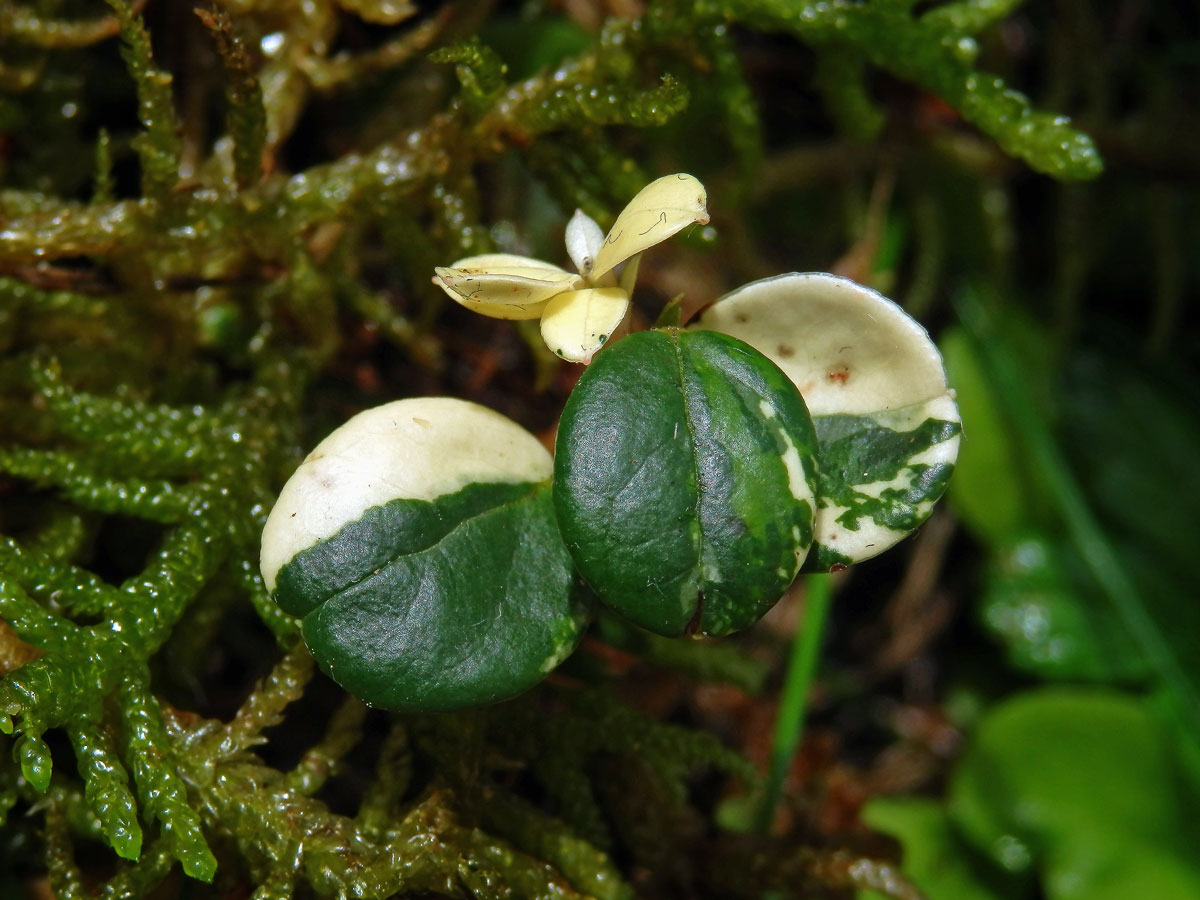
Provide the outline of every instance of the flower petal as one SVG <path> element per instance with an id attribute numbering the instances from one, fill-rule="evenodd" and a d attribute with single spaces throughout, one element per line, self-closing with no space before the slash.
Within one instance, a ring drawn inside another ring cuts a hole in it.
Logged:
<path id="1" fill-rule="evenodd" d="M 566 226 L 565 241 L 568 253 L 579 272 L 586 276 L 590 274 L 597 254 L 603 244 L 605 236 L 599 225 L 581 210 L 577 209 L 574 215 Z"/>
<path id="2" fill-rule="evenodd" d="M 595 288 L 562 293 L 549 301 L 542 316 L 541 327 L 542 336 L 548 347 L 559 356 L 573 362 L 588 363 L 623 320 L 630 303 L 628 294 L 618 288 Z"/>
<path id="3" fill-rule="evenodd" d="M 595 257 L 592 278 L 600 277 L 628 258 L 666 239 L 693 223 L 707 223 L 709 219 L 706 207 L 706 193 L 702 184 L 693 176 L 681 173 L 659 178 L 642 189 L 621 212 Z"/>
<path id="4" fill-rule="evenodd" d="M 583 282 L 579 276 L 539 260 L 504 254 L 487 254 L 458 260 L 453 267 L 436 267 L 433 281 L 458 303 L 484 315 L 508 319 L 530 319 L 539 316 L 546 301 L 555 295 L 579 286 Z"/>
<path id="5" fill-rule="evenodd" d="M 543 300 L 532 303 L 499 303 L 483 302 L 457 295 L 444 288 L 444 290 L 462 306 L 476 313 L 492 318 L 511 320 L 530 320 L 539 318 L 543 313 L 549 300 Z"/>
<path id="6" fill-rule="evenodd" d="M 619 285 L 625 292 L 631 296 L 635 285 L 639 269 L 642 254 L 638 253 L 627 260 L 620 274 Z"/>
<path id="7" fill-rule="evenodd" d="M 560 267 L 542 260 L 513 254 L 491 253 L 462 258 L 452 263 L 450 268 L 477 271 L 484 271 L 494 274 L 508 275 L 545 280 L 565 279 L 578 281 L 578 276 Z"/>

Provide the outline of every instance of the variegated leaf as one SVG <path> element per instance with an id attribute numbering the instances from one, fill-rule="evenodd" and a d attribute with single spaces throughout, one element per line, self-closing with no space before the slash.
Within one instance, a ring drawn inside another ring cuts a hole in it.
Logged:
<path id="1" fill-rule="evenodd" d="M 776 603 L 795 577 L 811 544 L 815 489 L 814 432 L 802 399 L 783 373 L 752 348 L 726 335 L 665 329 L 633 334 L 602 354 L 585 371 L 565 407 L 556 442 L 554 500 L 562 532 L 578 568 L 601 601 L 643 627 L 669 636 L 695 631 L 717 636 L 748 627 Z"/>
<path id="2" fill-rule="evenodd" d="M 571 560 L 559 534 L 550 494 L 551 456 L 534 436 L 496 412 L 461 400 L 429 397 L 397 401 L 356 415 L 317 446 L 284 487 L 263 531 L 261 565 L 264 581 L 281 608 L 302 619 L 302 633 L 315 658 L 335 681 L 370 704 L 405 711 L 449 710 L 512 697 L 540 680 L 573 650 L 585 625 L 587 609 L 576 591 Z"/>
<path id="3" fill-rule="evenodd" d="M 957 456 L 961 428 L 957 407 L 947 386 L 940 354 L 924 329 L 895 303 L 851 280 L 823 273 L 793 273 L 751 283 L 720 299 L 701 316 L 697 326 L 737 336 L 773 360 L 794 382 L 806 400 L 817 431 L 820 480 L 815 545 L 804 566 L 807 571 L 825 571 L 835 565 L 856 562 L 883 552 L 921 524 L 944 490 Z"/>

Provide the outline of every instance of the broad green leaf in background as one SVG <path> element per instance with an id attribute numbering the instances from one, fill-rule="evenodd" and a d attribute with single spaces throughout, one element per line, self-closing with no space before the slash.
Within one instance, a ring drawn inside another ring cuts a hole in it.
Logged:
<path id="1" fill-rule="evenodd" d="M 776 603 L 795 577 L 812 540 L 815 477 L 814 432 L 804 402 L 786 376 L 756 350 L 726 335 L 670 329 L 633 334 L 600 354 L 583 375 L 565 407 L 557 436 L 554 495 L 562 533 L 584 578 L 603 602 L 639 625 L 662 634 L 676 635 L 693 630 L 717 636 L 749 626 Z"/>
<path id="2" fill-rule="evenodd" d="M 575 648 L 586 620 L 586 605 L 575 593 L 571 563 L 556 526 L 549 487 L 553 461 L 537 439 L 513 422 L 484 407 L 451 398 L 422 398 L 393 402 L 357 415 L 319 444 L 285 485 L 263 531 L 262 567 L 265 584 L 285 611 L 302 618 L 303 638 L 330 677 L 368 703 L 397 710 L 445 710 L 482 704 L 513 696 L 540 680 Z"/>
<path id="3" fill-rule="evenodd" d="M 1048 678 L 1108 681 L 1144 677 L 1147 671 L 1144 659 L 1107 602 L 1095 588 L 1075 549 L 1061 536 L 1036 477 L 967 334 L 958 326 L 947 331 L 940 343 L 964 423 L 963 443 L 948 499 L 964 525 L 988 550 L 989 560 L 984 569 L 979 608 L 980 620 L 1005 644 L 1009 659 L 1017 668 Z M 1038 340 L 1031 327 L 1012 314 L 1006 317 L 1007 332 L 1020 334 L 1027 343 Z"/>
<path id="4" fill-rule="evenodd" d="M 1037 532 L 1028 532 L 996 545 L 986 568 L 978 607 L 983 624 L 1004 642 L 1010 662 L 1019 669 L 1048 679 L 1102 681 L 1127 681 L 1147 678 L 1149 670 L 1144 657 L 1106 601 L 1095 588 L 1076 551 L 1067 541 L 1051 539 Z"/>
<path id="5" fill-rule="evenodd" d="M 1036 399 L 1045 385 L 1030 382 L 1002 313 L 1003 305 L 985 292 L 968 290 L 956 296 L 957 311 L 973 350 L 1025 453 L 1037 471 L 1058 520 L 1096 587 L 1147 665 L 1171 697 L 1171 714 L 1191 742 L 1200 742 L 1200 645 L 1197 640 L 1200 611 L 1186 586 L 1179 592 L 1157 592 L 1155 562 L 1179 537 L 1168 530 L 1165 545 L 1146 544 L 1135 533 L 1114 536 L 1111 524 L 1106 528 L 1094 510 L 1110 504 L 1096 495 L 1097 480 L 1077 473 Z M 1135 469 L 1157 466 L 1171 487 L 1124 497 L 1137 511 L 1124 515 L 1145 518 L 1145 509 L 1169 510 L 1178 500 L 1178 492 L 1191 490 L 1190 456 L 1177 450 L 1178 442 L 1155 438 L 1163 432 L 1162 415 L 1139 416 L 1134 409 L 1125 417 L 1113 415 L 1114 390 L 1100 391 L 1098 406 L 1105 410 L 1092 421 L 1106 423 L 1092 434 L 1086 447 L 1072 447 L 1073 452 L 1102 461 L 1120 457 L 1122 442 L 1113 435 L 1136 433 Z M 1126 548 L 1141 543 L 1143 564 Z M 1058 405 L 1068 415 L 1081 404 L 1066 401 Z M 1176 556 L 1196 556 L 1191 547 Z M 1180 411 L 1185 421 L 1194 418 Z M 1172 448 L 1164 454 L 1163 442 Z"/>
<path id="6" fill-rule="evenodd" d="M 1063 402 L 1062 428 L 1064 448 L 1088 494 L 1091 505 L 1144 589 L 1143 601 L 1158 620 L 1196 683 L 1200 683 L 1200 531 L 1200 480 L 1196 475 L 1200 438 L 1200 381 L 1192 365 L 1161 359 L 1154 365 L 1131 360 L 1126 352 L 1091 348 L 1074 356 L 1062 380 Z"/>
<path id="7" fill-rule="evenodd" d="M 1036 690 L 1012 698 L 993 708 L 979 725 L 951 780 L 949 812 L 968 840 L 1007 871 L 1036 873 L 1048 900 L 1127 900 L 1144 897 L 1159 900 L 1193 900 L 1200 895 L 1200 875 L 1195 868 L 1195 848 L 1200 845 L 1197 798 L 1186 790 L 1171 738 L 1143 700 L 1113 691 L 1062 687 Z"/>
<path id="8" fill-rule="evenodd" d="M 907 796 L 876 796 L 862 809 L 862 818 L 870 827 L 898 839 L 903 850 L 902 871 L 931 900 L 1004 900 L 1025 896 L 1028 892 L 1028 880 L 1005 872 L 967 843 L 949 819 L 943 804 L 930 798 Z M 859 892 L 859 900 L 883 900 L 882 896 L 874 892 Z"/>
<path id="9" fill-rule="evenodd" d="M 976 537 L 990 544 L 1008 542 L 1023 529 L 1031 528 L 1030 498 L 1035 488 L 1016 439 L 996 399 L 969 341 L 960 327 L 945 332 L 940 342 L 950 385 L 955 392 L 963 423 L 963 437 L 955 475 L 947 496 L 955 512 Z"/>
<path id="10" fill-rule="evenodd" d="M 927 518 L 954 470 L 960 435 L 959 417 L 939 353 L 923 327 L 891 300 L 846 278 L 823 273 L 791 273 L 750 283 L 721 298 L 701 315 L 696 327 L 730 334 L 750 344 L 776 363 L 791 379 L 809 406 L 818 437 L 819 483 L 815 546 L 805 565 L 805 571 L 821 571 L 873 557 L 897 543 Z"/>
<path id="11" fill-rule="evenodd" d="M 481 33 L 485 41 L 501 55 L 507 67 L 509 75 L 514 78 L 527 78 L 540 70 L 554 66 L 571 56 L 586 51 L 592 44 L 593 36 L 568 18 L 533 18 L 527 15 L 506 15 L 501 11 L 486 22 Z"/>

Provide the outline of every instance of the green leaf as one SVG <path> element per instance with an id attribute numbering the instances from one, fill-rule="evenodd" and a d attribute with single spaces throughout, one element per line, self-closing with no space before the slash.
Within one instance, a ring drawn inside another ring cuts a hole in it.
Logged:
<path id="1" fill-rule="evenodd" d="M 1186 794 L 1168 736 L 1142 701 L 1111 691 L 1057 688 L 1025 693 L 998 706 L 983 720 L 954 776 L 950 792 L 950 813 L 972 842 L 1008 871 L 1035 871 L 1040 877 L 1047 900 L 1116 900 L 1133 897 L 1179 900 L 1200 896 L 1200 877 L 1191 865 L 1197 838 L 1195 798 Z"/>
<path id="2" fill-rule="evenodd" d="M 1090 136 L 1072 127 L 1065 117 L 1033 109 L 1027 97 L 1009 88 L 1001 78 L 974 70 L 978 46 L 970 34 L 1007 10 L 1007 0 L 995 3 L 956 5 L 963 11 L 931 12 L 933 18 L 913 16 L 905 3 L 819 4 L 795 4 L 779 0 L 765 0 L 762 10 L 793 29 L 804 41 L 843 54 L 859 52 L 876 66 L 926 89 L 959 110 L 964 118 L 991 136 L 1004 151 L 1026 162 L 1031 168 L 1063 180 L 1092 179 L 1103 171 L 1103 162 Z"/>
<path id="3" fill-rule="evenodd" d="M 586 604 L 575 591 L 571 562 L 558 531 L 549 491 L 550 456 L 533 436 L 497 413 L 449 397 L 398 401 L 356 416 L 319 444 L 285 486 L 263 532 L 263 577 L 281 607 L 302 619 L 302 634 L 317 660 L 335 681 L 370 704 L 398 710 L 449 710 L 512 697 L 539 681 L 574 649 L 586 619 Z"/>
<path id="4" fill-rule="evenodd" d="M 531 19 L 525 16 L 500 13 L 491 17 L 482 30 L 483 39 L 500 54 L 512 77 L 518 79 L 530 78 L 540 70 L 557 66 L 569 57 L 586 52 L 592 46 L 593 36 L 567 18 Z"/>
<path id="5" fill-rule="evenodd" d="M 263 174 L 263 150 L 266 142 L 267 124 L 261 85 L 258 80 L 256 63 L 250 43 L 235 25 L 222 7 L 214 6 L 211 10 L 199 8 L 194 11 L 213 36 L 226 71 L 228 109 L 226 115 L 226 128 L 233 141 L 234 171 L 238 187 L 244 189 L 256 184 Z"/>
<path id="6" fill-rule="evenodd" d="M 1063 382 L 1063 445 L 1087 491 L 1097 516 L 1118 544 L 1128 545 L 1128 560 L 1139 583 L 1147 584 L 1143 600 L 1168 632 L 1196 634 L 1200 619 L 1188 614 L 1196 608 L 1194 586 L 1200 579 L 1200 519 L 1194 513 L 1200 503 L 1200 490 L 1195 479 L 1196 449 L 1200 444 L 1200 417 L 1196 412 L 1200 394 L 1194 365 L 1160 357 L 1156 364 L 1132 358 L 1121 345 L 1104 352 L 1089 350 L 1074 355 Z M 1181 651 L 1186 666 L 1198 660 L 1195 642 Z"/>
<path id="7" fill-rule="evenodd" d="M 681 327 L 682 323 L 682 305 L 683 295 L 679 294 L 669 300 L 660 313 L 655 323 L 655 328 Z"/>
<path id="8" fill-rule="evenodd" d="M 953 472 L 961 432 L 956 404 L 948 388 L 940 354 L 923 327 L 889 299 L 846 278 L 823 273 L 791 273 L 750 283 L 720 299 L 699 318 L 698 327 L 728 333 L 750 344 L 776 363 L 799 389 L 811 413 L 819 441 L 817 453 L 820 476 L 814 549 L 805 562 L 804 571 L 817 572 L 871 558 L 892 546 L 926 520 Z"/>
<path id="9" fill-rule="evenodd" d="M 990 560 L 979 610 L 985 625 L 1004 642 L 1012 665 L 1045 678 L 1102 681 L 1142 679 L 1150 672 L 1145 659 L 1119 620 L 1092 585 L 1077 551 L 1067 542 L 1054 540 L 1037 532 L 1027 532 L 996 548 Z"/>
<path id="10" fill-rule="evenodd" d="M 981 859 L 954 829 L 941 803 L 925 797 L 876 796 L 862 809 L 862 818 L 870 827 L 899 839 L 903 849 L 903 871 L 921 890 L 929 900 L 998 900 L 1003 897 L 1020 896 L 1013 883 L 1005 884 L 1001 873 L 985 859 Z M 858 900 L 881 900 L 882 895 L 872 892 L 861 892 Z"/>
<path id="11" fill-rule="evenodd" d="M 975 536 L 992 543 L 1007 541 L 1029 524 L 1030 480 L 1017 442 L 997 402 L 992 388 L 967 336 L 959 326 L 943 334 L 940 346 L 967 432 L 957 463 L 956 475 L 948 498 L 958 516 Z"/>
<path id="12" fill-rule="evenodd" d="M 142 169 L 143 192 L 154 199 L 164 200 L 177 182 L 182 150 L 179 126 L 174 113 L 171 74 L 155 67 L 149 34 L 141 17 L 135 13 L 133 4 L 126 0 L 107 0 L 119 23 L 122 42 L 121 54 L 137 89 L 138 113 L 145 130 L 131 141 L 138 154 Z"/>
<path id="13" fill-rule="evenodd" d="M 1081 481 L 1071 469 L 1062 449 L 1035 408 L 1035 393 L 1028 374 L 1019 363 L 1005 330 L 982 293 L 967 290 L 955 298 L 959 316 L 1005 407 L 1006 412 L 1036 468 L 1070 538 L 1100 591 L 1107 597 L 1113 610 L 1173 699 L 1174 713 L 1196 741 L 1200 735 L 1200 692 L 1190 661 L 1195 658 L 1193 630 L 1186 621 L 1194 616 L 1194 604 L 1185 602 L 1160 610 L 1151 605 L 1154 591 L 1134 577 L 1126 560 L 1095 515 Z M 1184 491 L 1190 477 L 1175 483 Z M 1151 549 L 1151 560 L 1164 555 Z"/>
<path id="14" fill-rule="evenodd" d="M 696 630 L 717 636 L 749 626 L 776 602 L 794 578 L 811 542 L 815 486 L 814 431 L 802 399 L 781 371 L 747 345 L 723 334 L 669 330 L 635 333 L 597 356 L 569 398 L 558 430 L 554 497 L 564 536 L 581 573 L 602 601 L 642 627 L 670 636 Z"/>
<path id="15" fill-rule="evenodd" d="M 456 63 L 456 73 L 460 83 L 464 105 L 475 114 L 482 113 L 505 84 L 506 67 L 496 52 L 474 37 L 455 45 L 435 50 L 429 57 L 431 61 L 441 63 Z"/>
<path id="16" fill-rule="evenodd" d="M 933 401 L 869 416 L 813 416 L 818 439 L 819 483 L 818 543 L 805 566 L 805 571 L 827 571 L 836 564 L 846 564 L 870 558 L 896 544 L 926 520 L 953 473 L 960 431 L 954 403 L 948 396 Z"/>
<path id="17" fill-rule="evenodd" d="M 162 836 L 187 875 L 200 881 L 211 882 L 218 864 L 206 841 L 198 812 L 189 802 L 187 787 L 179 772 L 162 719 L 162 711 L 158 702 L 147 690 L 148 672 L 144 669 L 139 672 L 129 672 L 127 681 L 121 685 L 118 706 L 123 721 L 124 755 L 138 792 L 145 821 L 155 820 L 160 824 Z"/>

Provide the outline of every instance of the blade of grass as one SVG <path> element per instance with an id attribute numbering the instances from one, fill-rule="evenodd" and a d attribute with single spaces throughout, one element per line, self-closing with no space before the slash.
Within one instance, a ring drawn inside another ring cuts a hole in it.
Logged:
<path id="1" fill-rule="evenodd" d="M 762 834 L 769 831 L 793 758 L 802 738 L 809 694 L 814 678 L 832 596 L 831 578 L 828 574 L 806 576 L 803 613 L 792 644 L 785 681 L 776 719 L 769 773 L 755 823 L 755 830 Z"/>
<path id="2" fill-rule="evenodd" d="M 1155 620 L 1142 601 L 1136 584 L 1119 561 L 1120 557 L 1090 509 L 1087 499 L 1045 422 L 1036 414 L 1034 401 L 1014 359 L 994 325 L 987 309 L 977 296 L 964 292 L 955 299 L 957 313 L 1014 427 L 1046 485 L 1071 538 L 1079 550 L 1096 583 L 1139 646 L 1150 666 L 1168 689 L 1182 725 L 1195 738 L 1200 740 L 1200 695 Z"/>

